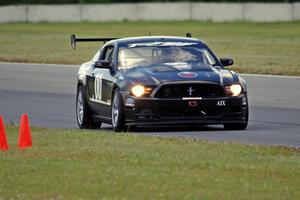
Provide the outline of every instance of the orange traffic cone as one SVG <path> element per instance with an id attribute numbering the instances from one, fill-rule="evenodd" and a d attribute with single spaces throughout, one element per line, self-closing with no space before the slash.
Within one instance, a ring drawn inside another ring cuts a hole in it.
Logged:
<path id="1" fill-rule="evenodd" d="M 6 151 L 9 149 L 9 145 L 8 147 L 5 131 L 3 119 L 1 114 L 0 116 L 0 150 Z"/>
<path id="2" fill-rule="evenodd" d="M 30 131 L 30 127 L 28 119 L 28 115 L 26 114 L 22 114 L 21 119 L 20 131 L 19 140 L 19 145 L 18 143 L 19 149 L 22 149 L 32 147 L 32 141 Z"/>

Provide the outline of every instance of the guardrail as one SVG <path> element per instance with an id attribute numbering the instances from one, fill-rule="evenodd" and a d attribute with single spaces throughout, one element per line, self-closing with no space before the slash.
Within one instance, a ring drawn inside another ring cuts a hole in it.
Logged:
<path id="1" fill-rule="evenodd" d="M 183 21 L 187 20 L 220 22 L 229 21 L 242 21 L 265 22 L 290 21 L 300 20 L 300 3 L 123 3 L 121 4 L 105 4 L 63 5 L 31 5 L 9 6 L 4 6 L 0 7 L 0 23 L 21 22 L 67 22 L 96 21 L 155 21 Z"/>

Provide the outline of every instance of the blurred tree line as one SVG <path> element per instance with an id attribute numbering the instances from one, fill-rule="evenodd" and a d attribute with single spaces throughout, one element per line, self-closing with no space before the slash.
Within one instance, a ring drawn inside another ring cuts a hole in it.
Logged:
<path id="1" fill-rule="evenodd" d="M 242 2 L 283 2 L 281 3 L 288 2 L 300 2 L 300 0 L 0 0 L 0 5 L 8 5 L 29 4 L 78 4 L 99 3 L 128 3 L 149 2 L 237 2 L 235 3 Z"/>

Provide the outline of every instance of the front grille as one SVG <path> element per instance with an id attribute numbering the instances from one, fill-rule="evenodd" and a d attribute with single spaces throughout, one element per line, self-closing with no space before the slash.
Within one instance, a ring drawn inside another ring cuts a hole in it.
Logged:
<path id="1" fill-rule="evenodd" d="M 184 97 L 193 97 L 212 98 L 216 98 L 225 96 L 225 94 L 223 89 L 221 85 L 216 84 L 202 83 L 195 83 L 191 84 L 174 84 L 164 85 L 156 92 L 155 97 L 158 98 L 178 98 L 180 99 Z"/>

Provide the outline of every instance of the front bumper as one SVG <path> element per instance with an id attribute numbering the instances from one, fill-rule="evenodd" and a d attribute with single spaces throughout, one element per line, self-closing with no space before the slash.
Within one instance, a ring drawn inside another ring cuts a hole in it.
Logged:
<path id="1" fill-rule="evenodd" d="M 246 93 L 236 97 L 208 98 L 204 99 L 172 99 L 144 98 L 124 97 L 125 107 L 125 121 L 126 125 L 168 125 L 191 124 L 215 124 L 238 123 L 247 123 L 248 119 L 248 102 Z M 131 104 L 126 104 L 129 98 Z"/>

